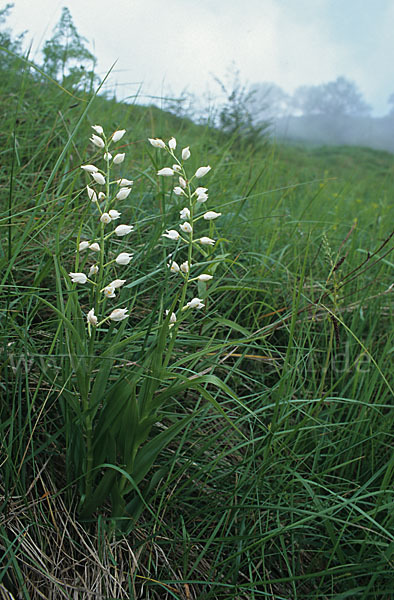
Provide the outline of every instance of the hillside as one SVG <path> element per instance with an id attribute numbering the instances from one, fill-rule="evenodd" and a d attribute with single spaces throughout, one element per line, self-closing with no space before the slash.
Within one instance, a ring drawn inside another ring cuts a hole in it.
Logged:
<path id="1" fill-rule="evenodd" d="M 125 105 L 85 87 L 60 85 L 17 58 L 0 77 L 1 147 L 1 363 L 0 399 L 2 452 L 0 544 L 1 555 L 0 595 L 14 599 L 63 598 L 175 599 L 389 600 L 392 586 L 392 347 L 392 244 L 394 155 L 362 147 L 306 147 L 226 134 L 206 124 L 199 125 L 153 106 Z"/>

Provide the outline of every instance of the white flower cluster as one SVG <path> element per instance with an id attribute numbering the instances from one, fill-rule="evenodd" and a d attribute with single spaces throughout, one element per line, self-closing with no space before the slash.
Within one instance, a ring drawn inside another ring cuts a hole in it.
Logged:
<path id="1" fill-rule="evenodd" d="M 186 283 L 194 281 L 207 282 L 214 277 L 208 273 L 202 273 L 194 277 L 190 277 L 191 268 L 198 268 L 198 264 L 192 264 L 192 251 L 195 244 L 206 257 L 206 253 L 201 247 L 215 245 L 216 241 L 209 236 L 194 237 L 195 224 L 201 219 L 208 221 L 212 221 L 220 217 L 222 213 L 211 210 L 199 214 L 203 205 L 208 199 L 208 188 L 194 185 L 195 181 L 205 176 L 211 169 L 210 165 L 199 167 L 189 180 L 187 176 L 184 164 L 191 156 L 190 147 L 182 148 L 179 159 L 175 153 L 177 142 L 173 136 L 167 144 L 160 138 L 147 138 L 154 148 L 166 150 L 175 163 L 170 167 L 164 167 L 157 172 L 157 176 L 172 177 L 177 177 L 177 182 L 173 189 L 173 193 L 184 200 L 187 205 L 180 210 L 180 222 L 177 229 L 167 229 L 161 236 L 185 245 L 188 250 L 188 258 L 180 264 L 172 259 L 167 265 L 172 273 L 181 275 Z M 180 308 L 182 311 L 195 308 L 200 309 L 204 307 L 202 299 L 195 297 Z M 176 313 L 171 313 L 168 326 L 172 327 L 176 321 Z"/>
<path id="2" fill-rule="evenodd" d="M 106 267 L 114 263 L 121 265 L 128 265 L 133 255 L 127 252 L 121 252 L 112 260 L 104 265 L 104 242 L 113 235 L 120 237 L 127 236 L 133 229 L 132 225 L 122 224 L 118 225 L 109 233 L 104 235 L 105 226 L 121 217 L 121 212 L 111 206 L 118 200 L 125 200 L 131 192 L 133 181 L 125 178 L 111 181 L 111 168 L 124 162 L 125 153 L 117 153 L 113 156 L 109 150 L 110 146 L 123 138 L 126 130 L 117 130 L 107 138 L 102 127 L 98 124 L 91 127 L 96 132 L 90 137 L 91 144 L 104 151 L 103 158 L 105 165 L 102 169 L 92 164 L 81 165 L 81 167 L 92 179 L 91 186 L 102 186 L 105 191 L 96 190 L 95 187 L 86 186 L 87 193 L 89 200 L 95 204 L 99 213 L 100 236 L 98 240 L 81 240 L 78 245 L 77 252 L 78 254 L 88 249 L 100 255 L 97 263 L 91 265 L 88 274 L 81 272 L 69 272 L 72 283 L 84 284 L 88 282 L 95 286 L 98 286 L 99 294 L 96 294 L 97 301 L 96 306 L 89 311 L 87 315 L 88 326 L 98 326 L 108 320 L 117 322 L 128 318 L 128 308 L 119 308 L 115 309 L 99 323 L 95 311 L 100 303 L 107 298 L 116 298 L 115 291 L 125 284 L 126 280 L 116 279 L 104 285 Z"/>

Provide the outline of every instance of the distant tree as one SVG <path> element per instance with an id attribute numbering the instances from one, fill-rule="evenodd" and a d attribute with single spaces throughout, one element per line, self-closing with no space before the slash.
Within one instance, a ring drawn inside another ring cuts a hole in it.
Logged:
<path id="1" fill-rule="evenodd" d="M 251 96 L 249 108 L 254 118 L 269 120 L 282 117 L 289 113 L 290 97 L 280 86 L 272 82 L 262 82 L 251 85 L 250 90 Z"/>
<path id="2" fill-rule="evenodd" d="M 389 111 L 389 115 L 392 116 L 394 116 L 394 93 L 393 93 L 389 96 L 388 100 L 388 104 L 392 106 L 391 107 Z"/>
<path id="3" fill-rule="evenodd" d="M 254 92 L 241 82 L 239 70 L 232 66 L 228 71 L 225 83 L 215 76 L 215 81 L 220 87 L 226 99 L 219 108 L 217 119 L 219 128 L 224 132 L 230 134 L 238 133 L 246 140 L 250 142 L 256 142 L 267 130 L 270 124 L 265 120 L 255 119 L 250 109 L 254 94 Z"/>
<path id="4" fill-rule="evenodd" d="M 316 86 L 300 86 L 294 93 L 292 102 L 294 109 L 301 112 L 301 114 L 306 115 L 320 114 L 328 116 L 364 116 L 370 113 L 371 108 L 365 101 L 361 93 L 358 89 L 355 83 L 341 76 L 334 81 Z"/>
<path id="5" fill-rule="evenodd" d="M 12 32 L 8 29 L 2 29 L 0 32 L 0 47 L 5 50 L 13 52 L 15 54 L 20 54 L 22 49 L 22 44 L 25 33 L 20 34 L 15 38 L 12 37 Z M 2 51 L 0 54 L 0 69 L 8 69 L 14 58 L 7 52 Z M 0 10 L 0 27 L 2 28 L 8 17 L 10 12 L 14 5 L 12 4 L 7 4 L 4 8 Z"/>
<path id="6" fill-rule="evenodd" d="M 78 33 L 73 21 L 69 8 L 63 7 L 61 17 L 54 29 L 53 37 L 45 43 L 43 51 L 44 58 L 44 62 L 43 66 L 46 73 L 52 77 L 60 80 L 63 84 L 67 82 L 72 85 L 83 84 L 92 80 L 96 60 L 92 53 L 85 47 L 86 39 Z"/>

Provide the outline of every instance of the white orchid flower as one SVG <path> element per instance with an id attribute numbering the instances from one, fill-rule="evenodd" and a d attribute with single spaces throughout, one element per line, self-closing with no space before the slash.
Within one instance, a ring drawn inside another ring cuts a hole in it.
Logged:
<path id="1" fill-rule="evenodd" d="M 105 185 L 106 183 L 105 177 L 99 172 L 94 172 L 90 174 L 95 181 L 97 183 L 100 185 Z"/>
<path id="2" fill-rule="evenodd" d="M 104 148 L 105 146 L 105 144 L 102 138 L 94 134 L 93 133 L 90 139 L 90 140 L 96 147 L 100 148 Z"/>
<path id="3" fill-rule="evenodd" d="M 216 241 L 206 236 L 204 236 L 199 239 L 195 241 L 197 241 L 203 245 L 214 245 Z"/>
<path id="4" fill-rule="evenodd" d="M 117 236 L 121 237 L 128 234 L 132 231 L 134 227 L 132 226 L 121 224 L 116 227 L 114 231 Z"/>
<path id="5" fill-rule="evenodd" d="M 193 229 L 189 222 L 185 222 L 181 224 L 180 227 L 181 230 L 186 233 L 192 233 Z"/>
<path id="6" fill-rule="evenodd" d="M 179 232 L 175 230 L 166 230 L 166 233 L 162 234 L 162 237 L 166 237 L 174 241 L 178 240 L 180 236 Z"/>
<path id="7" fill-rule="evenodd" d="M 191 214 L 189 208 L 185 207 L 180 211 L 180 219 L 181 219 L 185 220 L 190 218 Z"/>
<path id="8" fill-rule="evenodd" d="M 212 220 L 217 218 L 222 215 L 222 213 L 218 213 L 214 211 L 207 211 L 203 216 L 204 219 L 207 220 Z"/>
<path id="9" fill-rule="evenodd" d="M 87 281 L 87 276 L 83 273 L 78 272 L 76 273 L 70 272 L 69 275 L 71 277 L 71 281 L 74 283 L 78 283 L 85 284 Z"/>
<path id="10" fill-rule="evenodd" d="M 122 321 L 122 320 L 126 319 L 129 315 L 126 314 L 128 310 L 129 309 L 114 309 L 109 316 L 110 319 L 116 322 Z"/>
<path id="11" fill-rule="evenodd" d="M 175 173 L 173 169 L 169 167 L 164 167 L 157 172 L 157 175 L 162 176 L 173 176 Z"/>
<path id="12" fill-rule="evenodd" d="M 181 156 L 183 161 L 187 160 L 189 159 L 191 155 L 190 151 L 190 147 L 189 146 L 182 149 L 182 153 Z"/>
<path id="13" fill-rule="evenodd" d="M 119 164 L 123 162 L 125 158 L 125 153 L 119 153 L 114 156 L 113 161 L 114 164 Z"/>
<path id="14" fill-rule="evenodd" d="M 166 148 L 166 144 L 165 143 L 162 139 L 157 138 L 151 139 L 153 138 L 148 138 L 148 140 L 153 147 L 158 148 L 164 149 Z"/>
<path id="15" fill-rule="evenodd" d="M 97 326 L 98 319 L 97 318 L 94 313 L 94 308 L 93 308 L 88 312 L 87 316 L 87 320 L 88 324 L 95 326 Z"/>
<path id="16" fill-rule="evenodd" d="M 206 166 L 199 167 L 195 173 L 195 177 L 198 178 L 200 178 L 207 174 L 211 169 L 210 165 Z"/>
<path id="17" fill-rule="evenodd" d="M 93 173 L 98 172 L 98 168 L 96 166 L 88 164 L 89 165 L 82 165 L 80 168 L 89 173 Z"/>
<path id="18" fill-rule="evenodd" d="M 112 137 L 112 141 L 117 142 L 123 137 L 126 132 L 126 130 L 124 129 L 120 130 L 116 130 L 113 134 Z"/>
<path id="19" fill-rule="evenodd" d="M 128 265 L 131 260 L 133 256 L 132 254 L 126 253 L 121 253 L 116 257 L 115 261 L 117 264 L 124 265 Z"/>

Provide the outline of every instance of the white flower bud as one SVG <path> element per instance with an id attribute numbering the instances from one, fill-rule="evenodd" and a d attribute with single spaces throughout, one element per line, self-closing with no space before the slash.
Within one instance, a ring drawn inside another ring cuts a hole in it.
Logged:
<path id="1" fill-rule="evenodd" d="M 104 160 L 109 161 L 112 159 L 112 154 L 110 152 L 106 152 L 103 156 Z"/>
<path id="2" fill-rule="evenodd" d="M 104 130 L 103 130 L 102 126 L 98 125 L 93 125 L 92 128 L 97 134 L 102 135 L 104 134 Z"/>
<path id="3" fill-rule="evenodd" d="M 184 189 L 187 187 L 187 183 L 184 178 L 180 176 L 179 178 L 179 182 L 180 186 Z"/>
<path id="4" fill-rule="evenodd" d="M 104 148 L 105 146 L 105 144 L 102 138 L 94 134 L 91 135 L 90 141 L 96 146 L 100 148 Z"/>
<path id="5" fill-rule="evenodd" d="M 100 252 L 100 247 L 98 243 L 93 243 L 89 245 L 89 249 L 96 252 Z"/>
<path id="6" fill-rule="evenodd" d="M 176 139 L 173 137 L 169 140 L 168 145 L 171 150 L 175 150 L 176 148 Z"/>
<path id="7" fill-rule="evenodd" d="M 185 195 L 185 192 L 183 190 L 180 186 L 175 186 L 173 190 L 174 194 L 179 196 L 180 195 Z"/>
<path id="8" fill-rule="evenodd" d="M 189 222 L 185 222 L 181 224 L 180 227 L 181 230 L 186 233 L 192 233 L 193 230 L 192 227 Z"/>
<path id="9" fill-rule="evenodd" d="M 187 273 L 188 273 L 190 269 L 188 261 L 186 261 L 182 263 L 180 267 L 181 271 L 186 274 Z"/>
<path id="10" fill-rule="evenodd" d="M 74 283 L 78 283 L 85 284 L 87 281 L 87 276 L 83 273 L 76 272 L 78 273 L 76 273 L 70 272 L 69 275 L 71 277 L 71 281 Z"/>
<path id="11" fill-rule="evenodd" d="M 123 137 L 126 131 L 127 130 L 123 129 L 121 130 L 116 130 L 113 135 L 112 137 L 112 141 L 117 142 Z"/>
<path id="12" fill-rule="evenodd" d="M 165 142 L 162 140 L 158 138 L 153 138 L 155 139 L 149 138 L 148 139 L 148 140 L 153 147 L 158 148 L 165 149 L 166 147 Z"/>
<path id="13" fill-rule="evenodd" d="M 191 215 L 189 208 L 185 207 L 180 212 L 180 219 L 186 220 L 184 219 L 189 219 Z"/>
<path id="14" fill-rule="evenodd" d="M 86 186 L 88 195 L 90 200 L 93 202 L 97 202 L 97 195 L 95 191 L 91 188 L 88 186 Z"/>
<path id="15" fill-rule="evenodd" d="M 176 322 L 176 315 L 173 311 L 170 316 L 169 323 L 170 323 L 169 327 L 171 328 Z M 166 317 L 167 317 L 170 311 L 168 310 L 166 310 L 165 313 Z"/>
<path id="16" fill-rule="evenodd" d="M 89 277 L 98 273 L 99 269 L 98 265 L 92 265 L 90 268 L 89 273 Z"/>
<path id="17" fill-rule="evenodd" d="M 208 237 L 204 236 L 197 240 L 195 241 L 197 241 L 204 245 L 214 245 L 216 241 Z"/>
<path id="18" fill-rule="evenodd" d="M 124 178 L 121 179 L 117 180 L 118 185 L 122 187 L 128 186 L 132 186 L 134 181 Z"/>
<path id="19" fill-rule="evenodd" d="M 121 213 L 114 209 L 112 209 L 108 211 L 108 213 L 112 220 L 116 220 L 121 217 Z"/>
<path id="20" fill-rule="evenodd" d="M 177 173 L 181 172 L 181 170 L 182 170 L 180 165 L 176 164 L 174 164 L 173 166 L 172 164 L 172 169 Z"/>
<path id="21" fill-rule="evenodd" d="M 105 185 L 106 181 L 104 176 L 99 172 L 94 172 L 96 173 L 91 173 L 92 178 L 96 181 L 95 182 L 99 184 L 100 185 Z"/>
<path id="22" fill-rule="evenodd" d="M 81 241 L 79 244 L 78 249 L 80 252 L 88 248 L 89 246 L 89 242 L 87 241 Z"/>
<path id="23" fill-rule="evenodd" d="M 203 282 L 211 280 L 213 277 L 212 275 L 206 274 L 205 273 L 198 276 L 198 281 L 203 281 Z"/>
<path id="24" fill-rule="evenodd" d="M 123 200 L 126 198 L 127 198 L 131 191 L 131 188 L 122 187 L 118 192 L 115 197 L 119 200 Z"/>
<path id="25" fill-rule="evenodd" d="M 117 279 L 113 281 L 109 284 L 109 287 L 111 287 L 115 289 L 122 287 L 126 281 L 127 280 L 123 280 Z"/>
<path id="26" fill-rule="evenodd" d="M 164 167 L 157 172 L 157 175 L 162 176 L 172 176 L 174 175 L 174 171 L 172 168 L 168 167 Z"/>
<path id="27" fill-rule="evenodd" d="M 175 241 L 179 239 L 180 235 L 177 230 L 166 230 L 166 233 L 162 234 L 162 237 L 166 237 L 170 239 Z"/>
<path id="28" fill-rule="evenodd" d="M 119 164 L 123 162 L 125 158 L 125 153 L 117 153 L 113 159 L 113 163 L 115 164 Z"/>
<path id="29" fill-rule="evenodd" d="M 218 218 L 223 213 L 218 213 L 214 211 L 207 211 L 203 216 L 204 219 L 207 220 L 212 220 Z"/>
<path id="30" fill-rule="evenodd" d="M 98 169 L 96 166 L 92 165 L 82 165 L 80 168 L 89 173 L 94 173 L 98 171 Z"/>
<path id="31" fill-rule="evenodd" d="M 202 187 L 197 187 L 194 193 L 195 194 L 198 196 L 202 194 L 205 194 L 208 190 L 208 188 Z"/>
<path id="32" fill-rule="evenodd" d="M 181 154 L 183 162 L 184 161 L 189 159 L 191 155 L 190 151 L 190 147 L 189 146 L 182 149 L 182 154 Z"/>
<path id="33" fill-rule="evenodd" d="M 104 192 L 99 192 L 98 195 L 98 200 L 102 200 L 106 198 L 104 197 L 106 197 Z"/>
<path id="34" fill-rule="evenodd" d="M 134 227 L 132 226 L 121 224 L 116 227 L 114 231 L 117 236 L 121 237 L 125 235 L 126 235 L 132 231 Z"/>
<path id="35" fill-rule="evenodd" d="M 206 201 L 208 198 L 208 194 L 204 193 L 202 193 L 198 195 L 196 199 L 197 202 L 202 203 L 206 202 Z"/>
<path id="36" fill-rule="evenodd" d="M 132 254 L 126 253 L 120 253 L 115 260 L 116 263 L 122 265 L 128 265 L 131 260 L 133 256 Z"/>
<path id="37" fill-rule="evenodd" d="M 211 169 L 210 165 L 205 167 L 199 167 L 196 172 L 195 175 L 196 178 L 200 178 L 207 174 Z"/>
<path id="38" fill-rule="evenodd" d="M 110 319 L 116 322 L 122 321 L 122 320 L 126 319 L 129 315 L 126 314 L 128 310 L 129 309 L 114 309 L 109 316 Z"/>
<path id="39" fill-rule="evenodd" d="M 100 218 L 100 221 L 105 224 L 107 224 L 111 222 L 111 216 L 107 213 L 103 213 Z"/>
<path id="40" fill-rule="evenodd" d="M 98 319 L 97 318 L 94 313 L 94 308 L 93 308 L 88 312 L 87 317 L 87 323 L 93 326 L 97 326 Z"/>

